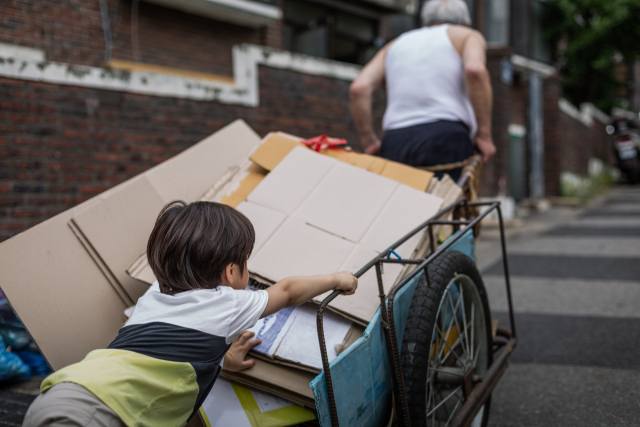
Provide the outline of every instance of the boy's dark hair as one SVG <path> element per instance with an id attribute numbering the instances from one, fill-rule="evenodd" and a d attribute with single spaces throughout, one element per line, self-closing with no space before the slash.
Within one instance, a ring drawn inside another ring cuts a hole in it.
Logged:
<path id="1" fill-rule="evenodd" d="M 215 289 L 221 282 L 221 276 L 226 266 L 234 262 L 244 270 L 248 258 L 252 251 L 255 240 L 255 232 L 251 223 L 243 214 L 228 206 L 213 202 L 196 202 L 188 204 L 182 201 L 173 201 L 166 205 L 159 214 L 147 245 L 147 255 L 150 266 L 159 282 L 161 292 L 170 295 L 193 289 Z"/>

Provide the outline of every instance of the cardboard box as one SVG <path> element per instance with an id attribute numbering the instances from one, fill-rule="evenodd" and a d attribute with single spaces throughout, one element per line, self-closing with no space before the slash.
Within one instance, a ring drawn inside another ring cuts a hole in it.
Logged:
<path id="1" fill-rule="evenodd" d="M 143 255 L 148 236 L 159 211 L 169 201 L 179 199 L 187 201 L 204 200 L 223 201 L 232 206 L 239 206 L 283 156 L 299 144 L 299 138 L 280 133 L 271 134 L 261 143 L 260 137 L 242 121 L 238 120 L 163 163 L 0 244 L 0 288 L 54 370 L 79 361 L 90 351 L 107 346 L 115 337 L 124 320 L 124 310 L 135 303 L 154 279 Z M 313 406 L 313 398 L 308 383 L 316 374 L 260 360 L 254 368 L 240 373 L 223 373 L 226 377 L 257 388 L 269 391 L 305 405 Z M 327 154 L 381 175 L 390 163 L 381 159 L 342 150 Z M 408 170 L 391 166 L 387 173 L 399 173 L 398 179 L 419 187 L 435 186 L 428 172 Z M 258 155 L 268 154 L 267 144 L 280 144 L 275 158 L 265 160 Z M 420 246 L 427 247 L 423 236 Z M 351 339 L 356 340 L 359 334 L 353 333 Z"/>

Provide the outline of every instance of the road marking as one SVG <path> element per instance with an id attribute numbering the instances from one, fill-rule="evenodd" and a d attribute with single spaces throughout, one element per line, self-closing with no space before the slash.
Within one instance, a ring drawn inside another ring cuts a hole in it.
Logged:
<path id="1" fill-rule="evenodd" d="M 511 285 L 514 311 L 518 313 L 528 313 L 561 315 L 636 318 L 640 319 L 640 279 L 636 282 L 616 281 L 604 281 L 573 279 L 558 279 L 511 277 Z M 485 275 L 483 279 L 489 298 L 490 307 L 492 311 L 507 311 L 506 289 L 503 276 L 491 275 Z"/>

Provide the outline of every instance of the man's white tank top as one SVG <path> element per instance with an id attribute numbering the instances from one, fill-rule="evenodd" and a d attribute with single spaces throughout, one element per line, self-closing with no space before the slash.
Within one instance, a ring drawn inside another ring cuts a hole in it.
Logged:
<path id="1" fill-rule="evenodd" d="M 387 94 L 387 107 L 383 119 L 383 129 L 388 130 L 402 128 L 442 120 L 461 121 L 467 125 L 473 138 L 477 129 L 475 115 L 465 89 L 463 61 L 455 49 L 447 33 L 448 25 L 438 25 L 433 27 L 425 27 L 404 33 L 393 43 L 386 54 L 385 67 Z"/>

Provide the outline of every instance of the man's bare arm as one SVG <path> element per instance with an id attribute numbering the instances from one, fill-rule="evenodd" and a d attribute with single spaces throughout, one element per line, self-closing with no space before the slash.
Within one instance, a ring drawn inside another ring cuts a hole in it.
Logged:
<path id="1" fill-rule="evenodd" d="M 475 138 L 475 142 L 483 156 L 483 160 L 486 161 L 495 154 L 496 150 L 492 140 L 491 131 L 492 101 L 492 89 L 489 74 L 486 67 L 486 43 L 483 37 L 479 32 L 472 30 L 466 30 L 468 34 L 465 34 L 460 47 L 460 53 L 464 66 L 464 77 L 467 93 L 473 108 L 478 126 L 478 130 Z M 453 27 L 452 31 L 457 31 Z"/>
<path id="2" fill-rule="evenodd" d="M 379 153 L 381 143 L 373 128 L 372 119 L 372 95 L 375 91 L 383 86 L 385 74 L 385 59 L 386 53 L 391 44 L 389 43 L 379 51 L 369 63 L 364 67 L 359 75 L 352 83 L 349 90 L 351 111 L 355 126 L 359 136 L 363 149 L 366 153 L 375 155 Z"/>

